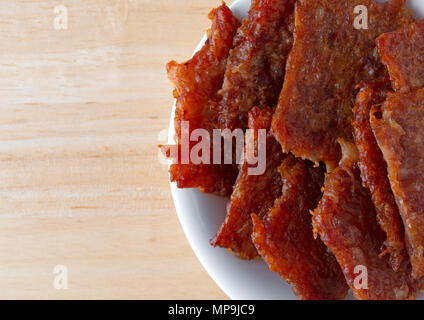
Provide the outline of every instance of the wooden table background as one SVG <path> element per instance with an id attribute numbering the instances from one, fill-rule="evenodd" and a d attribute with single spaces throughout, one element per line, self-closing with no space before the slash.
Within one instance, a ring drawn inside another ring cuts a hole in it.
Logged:
<path id="1" fill-rule="evenodd" d="M 180 227 L 170 195 L 166 166 L 159 162 L 156 146 L 165 136 L 172 104 L 171 87 L 165 75 L 165 63 L 173 58 L 181 62 L 189 57 L 209 24 L 207 16 L 210 9 L 220 4 L 220 0 L 0 0 L 0 243 L 0 298 L 113 299 L 205 299 L 226 298 L 197 261 Z M 53 285 L 55 275 L 53 270 L 59 264 L 68 268 L 68 290 L 56 290 Z M 62 4 L 68 9 L 68 30 L 56 30 L 53 24 L 57 15 L 53 9 Z"/>

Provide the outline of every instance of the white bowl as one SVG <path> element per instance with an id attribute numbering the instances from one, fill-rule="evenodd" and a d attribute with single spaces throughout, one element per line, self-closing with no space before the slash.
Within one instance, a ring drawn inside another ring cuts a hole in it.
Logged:
<path id="1" fill-rule="evenodd" d="M 224 220 L 226 213 L 226 205 L 229 200 L 210 195 L 204 194 L 196 189 L 178 189 L 175 183 L 171 183 L 171 192 L 179 219 L 189 243 L 202 265 L 217 284 L 230 298 L 238 300 L 243 299 L 255 300 L 268 299 L 272 300 L 283 299 L 297 299 L 288 284 L 275 273 L 270 271 L 267 265 L 260 260 L 252 261 L 243 261 L 238 259 L 226 249 L 214 248 L 209 244 L 209 240 L 213 237 Z M 247 16 L 251 0 L 236 0 L 230 7 L 236 17 L 241 19 Z M 424 0 L 409 0 L 409 6 L 415 9 L 420 16 L 424 18 Z M 174 142 L 173 138 L 175 133 L 174 126 L 175 103 L 170 122 L 168 139 L 170 144 Z M 199 51 L 206 39 L 206 35 L 201 41 L 195 51 Z M 381 3 L 386 0 L 377 0 Z"/>

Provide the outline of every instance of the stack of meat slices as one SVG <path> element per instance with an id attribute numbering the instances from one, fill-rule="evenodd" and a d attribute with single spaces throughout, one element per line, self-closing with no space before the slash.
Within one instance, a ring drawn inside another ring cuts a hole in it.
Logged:
<path id="1" fill-rule="evenodd" d="M 424 272 L 424 181 L 424 153 L 421 147 L 424 142 L 424 46 L 424 21 L 415 21 L 406 9 L 406 0 L 391 0 L 382 4 L 371 0 L 253 0 L 248 17 L 239 23 L 224 4 L 211 12 L 212 25 L 206 44 L 192 59 L 182 65 L 172 61 L 168 66 L 168 74 L 175 87 L 176 107 L 176 146 L 163 147 L 166 154 L 174 157 L 170 178 L 183 188 L 198 188 L 205 192 L 230 197 L 226 219 L 211 242 L 215 246 L 226 248 L 242 259 L 262 258 L 270 268 L 292 285 L 295 292 L 301 299 L 343 299 L 350 288 L 358 299 L 413 299 L 418 296 Z M 261 129 L 267 130 L 265 150 L 267 163 L 262 175 L 249 175 L 251 166 L 247 160 L 239 166 L 235 164 L 208 164 L 180 163 L 183 144 L 182 120 L 188 122 L 191 130 L 202 128 L 210 132 L 215 129 L 254 130 L 254 149 L 261 148 L 257 133 Z M 359 6 L 366 7 L 367 27 L 354 28 Z"/>

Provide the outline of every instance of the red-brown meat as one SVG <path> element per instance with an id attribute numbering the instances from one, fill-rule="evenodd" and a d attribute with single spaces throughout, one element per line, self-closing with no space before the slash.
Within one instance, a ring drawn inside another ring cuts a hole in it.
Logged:
<path id="1" fill-rule="evenodd" d="M 168 76 L 175 88 L 174 93 L 176 100 L 175 124 L 176 134 L 175 138 L 178 146 L 172 148 L 178 148 L 178 155 L 181 155 L 181 121 L 188 121 L 190 128 L 189 133 L 198 128 L 207 130 L 212 138 L 212 130 L 217 127 L 217 113 L 211 111 L 210 104 L 217 100 L 217 93 L 222 87 L 228 57 L 233 45 L 233 39 L 240 24 L 227 6 L 224 4 L 218 8 L 213 10 L 209 16 L 212 21 L 212 27 L 208 34 L 208 40 L 199 52 L 194 55 L 192 59 L 182 64 L 172 61 L 167 66 Z M 205 164 L 197 165 L 192 163 L 182 164 L 180 159 L 175 159 L 170 169 L 171 181 L 177 182 L 179 188 L 193 188 L 197 187 L 204 192 L 213 193 L 224 196 L 231 194 L 233 184 L 237 175 L 237 165 L 221 165 Z M 169 149 L 165 154 L 170 155 Z M 190 149 L 194 145 L 190 144 Z"/>
<path id="2" fill-rule="evenodd" d="M 355 86 L 360 82 L 385 77 L 386 71 L 379 60 L 374 40 L 382 33 L 394 30 L 411 20 L 405 9 L 405 0 L 393 0 L 382 4 L 372 0 L 299 0 L 296 5 L 294 43 L 287 62 L 285 81 L 274 117 L 272 127 L 277 139 L 282 145 L 285 152 L 292 152 L 297 156 L 314 162 L 323 161 L 330 170 L 336 167 L 341 155 L 336 139 L 343 138 L 348 141 L 353 141 L 351 122 L 355 95 Z M 357 5 L 364 5 L 368 11 L 368 29 L 354 29 L 354 20 L 358 15 L 354 10 Z"/>
<path id="3" fill-rule="evenodd" d="M 297 159 L 290 155 L 283 162 L 280 168 L 280 172 L 283 182 L 282 194 L 276 201 L 274 205 L 262 219 L 258 215 L 253 215 L 254 229 L 252 236 L 253 241 L 261 256 L 269 266 L 271 270 L 279 273 L 281 277 L 293 285 L 294 292 L 302 299 L 343 299 L 347 294 L 348 287 L 336 259 L 327 249 L 323 242 L 319 239 L 314 239 L 312 229 L 312 218 L 310 213 L 317 205 L 320 198 L 324 179 L 324 168 L 314 168 L 301 159 Z"/>
<path id="4" fill-rule="evenodd" d="M 424 114 L 424 88 L 410 93 L 391 93 L 381 108 L 375 107 L 372 111 L 371 124 L 377 140 L 387 163 L 390 182 L 404 223 L 406 237 L 410 246 L 409 253 L 414 272 L 414 276 L 418 279 L 424 276 L 424 199 L 423 195 L 424 189 Z"/>
<path id="5" fill-rule="evenodd" d="M 231 52 L 228 60 L 224 83 L 223 87 L 219 94 L 221 99 L 217 106 L 219 115 L 219 127 L 233 130 L 237 128 L 247 129 L 247 121 L 248 111 L 254 106 L 262 107 L 269 106 L 274 108 L 278 101 L 278 97 L 283 84 L 286 60 L 292 46 L 294 17 L 294 6 L 295 0 L 253 0 L 249 14 L 240 27 L 234 40 L 234 48 Z"/>
<path id="6" fill-rule="evenodd" d="M 388 69 L 392 82 L 392 86 L 395 91 L 406 92 L 412 89 L 418 89 L 424 87 L 424 20 L 407 25 L 395 31 L 381 35 L 377 40 L 377 44 L 382 61 Z"/>
<path id="7" fill-rule="evenodd" d="M 261 129 L 267 129 L 266 148 L 266 169 L 264 174 L 260 175 L 250 175 L 248 170 L 253 166 L 245 162 L 241 167 L 231 199 L 227 209 L 227 215 L 225 220 L 215 237 L 211 241 L 211 245 L 227 248 L 238 257 L 244 259 L 252 259 L 258 257 L 258 253 L 251 240 L 252 226 L 251 213 L 257 213 L 261 218 L 273 204 L 276 198 L 281 194 L 282 182 L 278 169 L 286 155 L 281 152 L 281 147 L 270 134 L 269 130 L 273 111 L 269 108 L 261 110 L 255 107 L 249 113 L 249 127 L 256 130 Z"/>
<path id="8" fill-rule="evenodd" d="M 346 279 L 354 294 L 359 299 L 381 300 L 388 299 L 415 299 L 419 292 L 420 281 L 414 280 L 411 275 L 411 268 L 409 263 L 403 263 L 396 273 L 392 268 L 388 256 L 380 257 L 381 248 L 384 243 L 386 236 L 377 223 L 375 208 L 368 190 L 363 187 L 357 163 L 358 157 L 356 147 L 352 144 L 343 141 L 343 158 L 339 167 L 326 177 L 323 197 L 314 213 L 313 222 L 315 231 L 334 254 L 342 269 Z M 366 271 L 368 281 L 363 277 Z"/>
<path id="9" fill-rule="evenodd" d="M 370 120 L 370 113 L 371 109 L 374 105 L 381 104 L 385 99 L 390 86 L 390 80 L 386 79 L 381 81 L 374 81 L 367 83 L 362 83 L 360 91 L 357 96 L 354 111 L 354 119 L 353 124 L 354 130 L 355 142 L 359 152 L 359 165 L 363 185 L 370 190 L 373 202 L 376 208 L 377 216 L 377 220 L 382 229 L 386 234 L 386 240 L 382 249 L 383 255 L 390 254 L 390 261 L 394 270 L 397 271 L 403 262 L 408 259 L 405 247 L 404 228 L 402 220 L 388 179 L 387 166 L 384 160 L 383 155 L 378 145 L 371 127 Z"/>

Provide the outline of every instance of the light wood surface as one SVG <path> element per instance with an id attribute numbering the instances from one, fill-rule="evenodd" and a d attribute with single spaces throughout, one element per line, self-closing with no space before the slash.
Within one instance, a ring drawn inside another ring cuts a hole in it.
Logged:
<path id="1" fill-rule="evenodd" d="M 226 297 L 202 268 L 190 248 L 177 219 L 167 180 L 167 167 L 158 161 L 157 145 L 165 135 L 172 106 L 171 87 L 165 75 L 165 63 L 171 59 L 182 61 L 188 58 L 209 25 L 207 15 L 210 9 L 220 4 L 220 0 L 64 0 L 60 1 L 0 0 L 0 247 L 0 299 L 30 298 L 81 299 L 215 299 Z M 68 290 L 58 290 L 52 285 L 56 276 L 52 271 L 59 264 L 68 268 Z M 62 4 L 68 9 L 68 30 L 56 30 L 54 22 L 57 15 L 53 9 Z"/>

